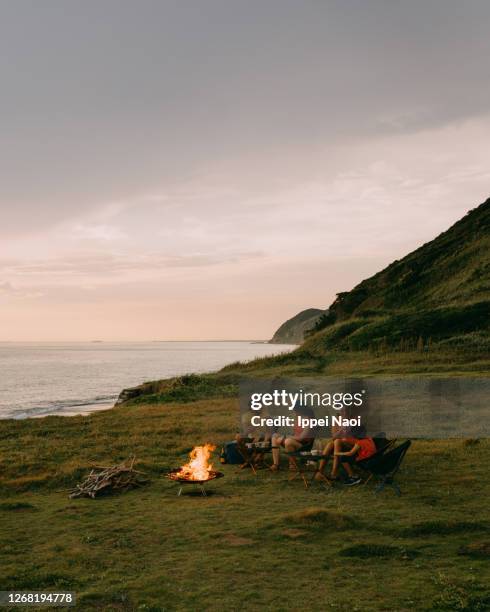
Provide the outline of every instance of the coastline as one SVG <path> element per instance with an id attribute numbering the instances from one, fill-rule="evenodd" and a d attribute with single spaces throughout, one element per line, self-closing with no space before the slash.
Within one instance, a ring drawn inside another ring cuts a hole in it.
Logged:
<path id="1" fill-rule="evenodd" d="M 21 412 L 20 415 L 1 418 L 0 421 L 9 420 L 20 420 L 39 419 L 52 416 L 62 417 L 83 416 L 87 416 L 96 412 L 114 408 L 118 396 L 112 396 L 111 401 L 89 402 L 77 404 L 73 403 L 66 405 L 55 407 L 37 408 L 36 407 L 25 409 L 24 413 Z"/>
<path id="2" fill-rule="evenodd" d="M 113 408 L 123 390 L 141 385 L 148 381 L 166 380 L 191 373 L 200 375 L 215 372 L 234 363 L 247 363 L 254 359 L 295 350 L 295 345 L 270 345 L 266 342 L 248 341 L 156 341 L 154 342 L 117 343 L 95 342 L 73 343 L 1 343 L 0 348 L 0 369 L 4 370 L 6 382 L 0 400 L 0 421 L 11 419 L 15 420 L 36 419 L 52 416 L 66 417 L 88 415 Z"/>
<path id="3" fill-rule="evenodd" d="M 89 416 L 94 413 L 106 410 L 109 410 L 115 407 L 115 401 L 114 403 L 100 404 L 91 404 L 83 405 L 87 407 L 83 410 L 69 410 L 69 409 L 54 413 L 50 412 L 49 414 L 38 414 L 30 416 L 22 417 L 18 417 L 14 420 L 36 419 L 40 419 L 54 416 L 58 417 L 62 417 L 66 418 L 78 416 Z"/>

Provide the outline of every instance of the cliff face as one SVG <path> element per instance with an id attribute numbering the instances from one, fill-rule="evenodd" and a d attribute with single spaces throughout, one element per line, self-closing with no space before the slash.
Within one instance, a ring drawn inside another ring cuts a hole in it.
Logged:
<path id="1" fill-rule="evenodd" d="M 304 340 L 304 335 L 306 331 L 312 328 L 326 311 L 313 308 L 302 311 L 281 325 L 274 334 L 270 342 L 272 343 L 295 344 L 301 344 Z"/>

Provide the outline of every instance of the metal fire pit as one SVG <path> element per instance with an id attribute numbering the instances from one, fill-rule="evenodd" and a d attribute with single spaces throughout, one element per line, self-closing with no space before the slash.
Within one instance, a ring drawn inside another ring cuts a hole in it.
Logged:
<path id="1" fill-rule="evenodd" d="M 207 494 L 204 485 L 208 482 L 222 477 L 225 475 L 221 472 L 217 471 L 210 471 L 207 479 L 203 480 L 193 480 L 181 477 L 177 475 L 181 468 L 177 468 L 172 470 L 167 474 L 167 478 L 182 485 L 186 484 L 195 485 L 199 486 L 202 496 L 207 496 Z M 179 497 L 182 493 L 183 487 L 181 485 L 177 494 Z"/>

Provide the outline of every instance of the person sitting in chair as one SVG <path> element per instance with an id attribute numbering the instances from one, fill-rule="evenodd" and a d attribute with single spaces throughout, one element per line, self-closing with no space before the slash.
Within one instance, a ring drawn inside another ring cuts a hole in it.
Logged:
<path id="1" fill-rule="evenodd" d="M 376 452 L 376 447 L 372 438 L 366 436 L 366 428 L 362 425 L 351 430 L 351 436 L 342 438 L 337 438 L 329 442 L 324 449 L 322 454 L 324 458 L 320 462 L 317 473 L 314 477 L 318 480 L 324 480 L 323 472 L 329 456 L 333 455 L 332 471 L 328 479 L 333 481 L 338 480 L 337 476 L 340 463 L 347 473 L 348 477 L 344 482 L 345 485 L 352 486 L 360 483 L 361 479 L 355 476 L 352 467 L 358 461 L 369 458 Z"/>
<path id="2" fill-rule="evenodd" d="M 280 434 L 274 434 L 272 438 L 272 451 L 273 463 L 270 469 L 273 471 L 279 470 L 280 462 L 280 447 L 284 447 L 286 453 L 302 451 L 310 451 L 313 446 L 315 438 L 314 430 L 311 428 L 306 428 L 300 427 L 297 423 L 297 416 L 300 415 L 306 418 L 310 418 L 314 417 L 314 413 L 310 408 L 303 406 L 299 406 L 294 409 L 295 423 L 293 436 L 288 436 Z M 290 469 L 294 469 L 294 462 L 289 462 Z"/>
<path id="3" fill-rule="evenodd" d="M 242 431 L 236 434 L 235 439 L 237 444 L 237 448 L 244 461 L 241 467 L 250 467 L 252 463 L 258 465 L 263 462 L 264 454 L 251 446 L 260 444 L 264 447 L 270 447 L 273 432 L 272 428 L 257 427 L 253 427 L 250 422 L 250 414 L 246 413 L 242 415 Z"/>

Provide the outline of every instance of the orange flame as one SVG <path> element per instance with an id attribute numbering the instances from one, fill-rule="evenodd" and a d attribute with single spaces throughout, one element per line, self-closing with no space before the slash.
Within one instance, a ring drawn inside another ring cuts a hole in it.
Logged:
<path id="1" fill-rule="evenodd" d="M 206 445 L 194 447 L 190 454 L 190 460 L 188 463 L 181 467 L 179 471 L 175 473 L 176 477 L 184 478 L 188 480 L 194 480 L 203 481 L 209 479 L 209 474 L 212 470 L 212 466 L 208 461 L 216 447 L 210 444 L 204 444 Z"/>

